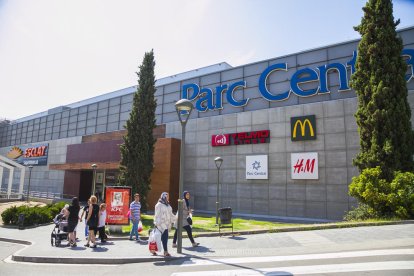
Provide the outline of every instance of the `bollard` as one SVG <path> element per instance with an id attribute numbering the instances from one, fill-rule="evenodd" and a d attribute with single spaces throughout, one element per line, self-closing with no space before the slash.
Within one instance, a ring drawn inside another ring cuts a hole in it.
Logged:
<path id="1" fill-rule="evenodd" d="M 25 215 L 21 213 L 21 214 L 18 215 L 18 228 L 22 230 L 23 228 L 24 230 L 24 225 Z"/>

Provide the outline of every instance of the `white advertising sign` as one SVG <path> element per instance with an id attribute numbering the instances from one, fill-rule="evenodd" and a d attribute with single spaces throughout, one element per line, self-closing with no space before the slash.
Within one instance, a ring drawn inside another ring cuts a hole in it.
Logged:
<path id="1" fill-rule="evenodd" d="M 253 156 L 246 156 L 246 179 L 268 179 L 268 156 L 266 155 L 257 155 Z"/>
<path id="2" fill-rule="evenodd" d="M 304 153 L 291 153 L 291 179 L 318 179 L 318 152 L 308 152 Z"/>

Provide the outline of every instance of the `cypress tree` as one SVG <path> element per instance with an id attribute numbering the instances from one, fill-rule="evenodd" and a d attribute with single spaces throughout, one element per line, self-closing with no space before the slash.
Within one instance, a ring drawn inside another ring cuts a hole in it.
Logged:
<path id="1" fill-rule="evenodd" d="M 120 173 L 118 180 L 121 185 L 132 186 L 132 194 L 139 192 L 143 212 L 147 210 L 147 197 L 150 189 L 151 179 L 150 179 L 153 167 L 153 157 L 154 147 L 156 140 L 153 135 L 153 130 L 156 126 L 155 112 L 156 106 L 156 100 L 154 96 L 156 90 L 154 70 L 155 65 L 153 49 L 150 52 L 146 53 L 137 73 L 138 79 L 138 87 L 133 99 L 133 104 L 129 119 L 127 121 L 125 127 L 128 133 L 123 137 L 124 143 L 120 147 L 121 154 Z"/>
<path id="2" fill-rule="evenodd" d="M 358 108 L 355 115 L 360 137 L 360 152 L 353 161 L 361 173 L 366 168 L 380 167 L 382 171 L 381 178 L 391 181 L 395 170 L 406 172 L 413 170 L 414 137 L 410 121 L 411 113 L 407 98 L 407 90 L 405 74 L 407 68 L 401 54 L 403 48 L 402 41 L 397 35 L 396 30 L 399 20 L 394 22 L 392 1 L 388 0 L 369 0 L 363 9 L 364 15 L 360 25 L 354 28 L 363 36 L 358 47 L 358 56 L 356 62 L 356 71 L 352 78 L 351 86 L 356 92 L 358 100 Z"/>

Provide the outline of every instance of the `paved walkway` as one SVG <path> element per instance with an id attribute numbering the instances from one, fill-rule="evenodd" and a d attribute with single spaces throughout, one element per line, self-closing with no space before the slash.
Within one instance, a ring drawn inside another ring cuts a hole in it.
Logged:
<path id="1" fill-rule="evenodd" d="M 393 244 L 403 247 L 414 247 L 414 224 L 393 225 L 321 230 L 274 233 L 217 237 L 199 237 L 195 240 L 201 243 L 199 247 L 193 248 L 187 238 L 183 238 L 183 254 L 178 254 L 175 249 L 169 248 L 172 257 L 167 259 L 173 259 L 185 257 L 210 258 L 228 257 L 282 255 L 305 254 L 337 251 L 339 246 L 342 250 L 350 250 L 372 248 L 387 248 L 388 243 L 392 240 Z M 84 241 L 83 231 L 79 234 L 82 239 L 76 248 L 65 246 L 59 247 L 51 246 L 50 237 L 54 225 L 47 225 L 30 229 L 20 230 L 13 228 L 0 227 L 0 250 L 2 241 L 12 240 L 16 242 L 21 241 L 29 245 L 22 245 L 22 249 L 14 253 L 12 257 L 14 261 L 42 262 L 51 263 L 63 263 L 114 264 L 142 262 L 165 260 L 159 256 L 154 257 L 149 253 L 147 242 L 138 243 L 134 241 L 130 241 L 125 238 L 109 240 L 105 245 L 97 243 L 98 247 L 94 249 L 84 247 Z M 79 224 L 78 229 L 83 229 L 83 223 Z M 172 242 L 170 238 L 169 243 L 170 248 Z"/>

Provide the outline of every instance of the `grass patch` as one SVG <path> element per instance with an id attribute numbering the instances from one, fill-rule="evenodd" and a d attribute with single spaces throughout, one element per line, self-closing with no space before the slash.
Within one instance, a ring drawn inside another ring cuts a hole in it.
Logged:
<path id="1" fill-rule="evenodd" d="M 234 231 L 264 230 L 270 230 L 283 228 L 295 226 L 295 227 L 304 225 L 305 224 L 284 223 L 264 221 L 261 221 L 249 219 L 233 218 L 233 227 Z M 215 216 L 209 217 L 193 216 L 193 232 L 195 236 L 199 233 L 219 232 L 218 226 L 216 226 L 216 221 Z M 153 215 L 141 215 L 141 218 L 143 226 L 143 231 L 139 234 L 143 236 L 148 236 L 148 230 L 153 227 Z M 132 228 L 132 223 L 128 226 L 122 226 L 122 234 L 128 234 Z M 172 231 L 168 234 L 173 235 L 175 231 Z"/>

